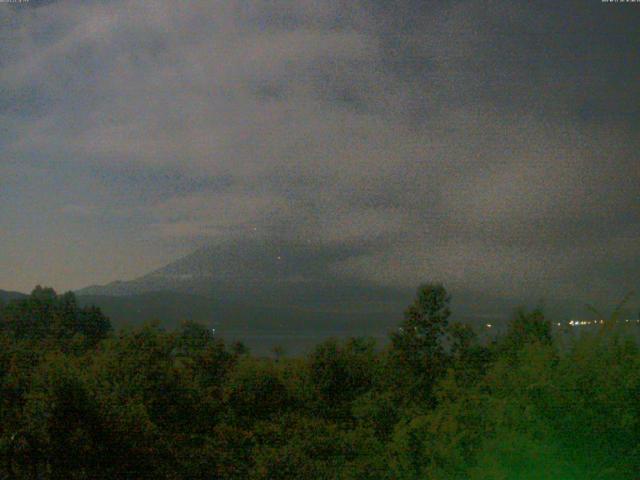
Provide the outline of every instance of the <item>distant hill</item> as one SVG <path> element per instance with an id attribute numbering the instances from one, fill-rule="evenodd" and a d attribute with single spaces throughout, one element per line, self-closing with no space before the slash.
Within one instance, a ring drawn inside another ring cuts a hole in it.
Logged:
<path id="1" fill-rule="evenodd" d="M 5 302 L 7 302 L 11 300 L 23 298 L 27 297 L 27 295 L 23 293 L 12 291 L 10 291 L 0 290 L 0 301 Z"/>
<path id="2" fill-rule="evenodd" d="M 256 246 L 240 243 L 206 247 L 150 273 L 130 281 L 113 282 L 107 285 L 87 287 L 76 292 L 85 301 L 95 301 L 114 319 L 130 322 L 144 316 L 157 316 L 172 324 L 183 318 L 221 322 L 235 329 L 280 329 L 313 331 L 319 329 L 351 328 L 357 325 L 374 328 L 381 324 L 390 324 L 401 316 L 403 309 L 411 297 L 413 291 L 401 291 L 373 285 L 354 279 L 346 279 L 327 269 L 326 257 L 339 256 L 336 252 L 320 251 L 304 246 L 281 248 L 269 245 Z M 143 309 L 137 316 L 127 310 L 136 303 Z M 386 320 L 391 316 L 395 318 L 391 321 Z"/>
<path id="3" fill-rule="evenodd" d="M 297 245 L 284 247 L 239 243 L 204 247 L 159 269 L 132 280 L 87 287 L 75 292 L 81 305 L 97 305 L 109 317 L 116 328 L 127 325 L 137 325 L 150 320 L 157 320 L 166 328 L 174 328 L 183 320 L 192 320 L 216 329 L 216 334 L 229 339 L 242 339 L 256 351 L 263 351 L 277 344 L 288 346 L 290 351 L 298 351 L 328 336 L 384 336 L 398 325 L 405 309 L 412 300 L 415 288 L 398 289 L 372 284 L 331 268 L 333 260 L 348 258 L 350 252 Z M 495 327 L 504 324 L 517 306 L 535 307 L 537 303 L 519 299 L 490 296 L 484 293 L 452 289 L 452 321 L 460 321 L 485 328 L 488 323 Z M 564 321 L 586 312 L 583 305 L 563 299 L 545 302 L 545 311 L 553 320 Z M 6 301 L 27 296 L 21 293 L 0 290 L 0 300 Z"/>
<path id="4" fill-rule="evenodd" d="M 87 287 L 76 292 L 83 304 L 97 304 L 111 319 L 115 326 L 140 323 L 157 318 L 165 327 L 172 328 L 185 319 L 197 321 L 215 328 L 222 336 L 248 339 L 255 335 L 257 344 L 269 336 L 316 339 L 330 335 L 383 335 L 398 324 L 406 307 L 412 300 L 415 289 L 395 289 L 366 282 L 333 268 L 339 260 L 349 258 L 350 252 L 302 245 L 287 246 L 263 245 L 241 241 L 231 244 L 207 246 L 154 271 L 133 280 L 113 282 L 107 285 Z M 535 307 L 536 302 L 452 289 L 452 319 L 478 326 L 505 323 L 517 306 Z M 563 300 L 546 301 L 545 308 L 552 318 L 562 321 L 584 311 L 583 306 Z"/>
<path id="5" fill-rule="evenodd" d="M 377 287 L 357 279 L 348 279 L 329 268 L 329 259 L 339 260 L 347 254 L 329 249 L 320 250 L 304 245 L 287 246 L 279 248 L 272 245 L 258 245 L 248 242 L 239 242 L 204 247 L 159 269 L 129 281 L 117 281 L 102 286 L 96 285 L 76 291 L 81 295 L 100 295 L 119 296 L 163 291 L 180 292 L 205 296 L 218 299 L 246 302 L 248 298 L 278 304 L 295 302 L 308 307 L 310 303 L 329 305 L 333 307 L 335 303 L 368 300 L 380 300 L 382 294 L 388 295 L 392 290 L 382 287 Z"/>

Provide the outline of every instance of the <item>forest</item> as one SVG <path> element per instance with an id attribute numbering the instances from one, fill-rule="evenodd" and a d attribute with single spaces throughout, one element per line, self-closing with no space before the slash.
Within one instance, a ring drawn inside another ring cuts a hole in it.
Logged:
<path id="1" fill-rule="evenodd" d="M 26 298 L 12 300 L 0 306 L 0 478 L 13 479 L 411 479 L 561 480 L 637 479 L 640 468 L 640 350 L 635 337 L 611 321 L 580 335 L 556 332 L 542 310 L 516 310 L 504 334 L 484 340 L 469 325 L 450 322 L 450 296 L 440 283 L 420 286 L 402 321 L 382 345 L 367 337 L 323 341 L 306 355 L 291 357 L 279 348 L 270 356 L 255 357 L 242 343 L 227 343 L 207 327 L 188 321 L 172 332 L 152 323 L 116 331 L 100 309 L 80 306 L 73 293 L 59 295 L 51 289 L 38 287 Z"/>

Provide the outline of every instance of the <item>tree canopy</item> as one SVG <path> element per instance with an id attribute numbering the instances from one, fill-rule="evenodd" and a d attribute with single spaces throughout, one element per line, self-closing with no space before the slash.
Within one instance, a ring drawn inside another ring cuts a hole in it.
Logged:
<path id="1" fill-rule="evenodd" d="M 625 332 L 603 328 L 575 338 L 559 337 L 542 310 L 516 312 L 503 335 L 483 341 L 471 325 L 450 323 L 450 297 L 442 284 L 421 285 L 401 324 L 385 345 L 366 338 L 332 339 L 321 343 L 305 356 L 255 357 L 240 344 L 227 344 L 203 326 L 186 321 L 175 331 L 164 331 L 156 323 L 115 332 L 99 309 L 79 307 L 73 294 L 57 295 L 53 290 L 37 287 L 28 298 L 13 300 L 0 307 L 0 477 L 18 479 L 150 478 L 229 479 L 537 479 L 636 479 L 640 468 L 640 348 Z"/>

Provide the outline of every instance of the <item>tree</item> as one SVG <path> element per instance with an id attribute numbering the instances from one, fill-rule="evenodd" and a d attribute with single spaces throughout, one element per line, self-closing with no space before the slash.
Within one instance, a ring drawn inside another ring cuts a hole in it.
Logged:
<path id="1" fill-rule="evenodd" d="M 345 419 L 351 417 L 351 403 L 355 398 L 371 389 L 373 382 L 375 363 L 375 354 L 372 342 L 364 339 L 353 338 L 342 344 L 333 339 L 328 340 L 318 345 L 310 355 L 308 366 L 311 381 L 317 392 L 317 408 L 319 413 L 327 418 Z"/>
<path id="2" fill-rule="evenodd" d="M 53 289 L 37 286 L 27 298 L 12 300 L 4 309 L 2 317 L 3 330 L 11 333 L 18 339 L 29 339 L 38 341 L 47 340 L 55 340 L 62 341 L 67 346 L 71 345 L 66 341 L 77 335 L 82 335 L 85 347 L 91 348 L 108 335 L 112 328 L 109 319 L 96 307 L 80 307 L 74 293 L 68 292 L 62 295 L 57 295 Z"/>
<path id="3" fill-rule="evenodd" d="M 254 421 L 267 419 L 275 414 L 280 413 L 289 406 L 289 394 L 275 366 L 270 362 L 261 362 L 251 358 L 243 358 L 230 375 L 225 390 L 225 402 L 229 409 L 231 419 L 240 425 L 251 425 Z"/>
<path id="4" fill-rule="evenodd" d="M 405 318 L 399 330 L 391 334 L 392 348 L 392 354 L 399 368 L 403 369 L 409 376 L 409 393 L 413 396 L 427 400 L 431 399 L 431 393 L 435 380 L 446 370 L 446 356 L 442 340 L 445 335 L 449 317 L 451 312 L 449 307 L 450 297 L 443 286 L 439 284 L 426 284 L 419 287 L 414 301 L 407 309 L 404 314 Z"/>
<path id="5" fill-rule="evenodd" d="M 483 345 L 479 344 L 477 334 L 471 326 L 456 322 L 448 327 L 448 331 L 450 362 L 450 369 L 456 380 L 462 384 L 467 386 L 471 386 L 481 379 L 491 361 L 491 350 Z"/>
<path id="6" fill-rule="evenodd" d="M 538 308 L 530 312 L 520 307 L 516 312 L 507 329 L 506 335 L 499 341 L 497 346 L 499 351 L 516 355 L 518 351 L 526 345 L 537 343 L 547 345 L 551 345 L 553 341 L 550 321 L 546 319 L 542 309 Z"/>

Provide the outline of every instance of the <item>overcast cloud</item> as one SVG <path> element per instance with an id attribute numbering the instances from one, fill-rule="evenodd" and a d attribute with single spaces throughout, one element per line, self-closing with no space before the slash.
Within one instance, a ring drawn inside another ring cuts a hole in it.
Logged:
<path id="1" fill-rule="evenodd" d="M 38 282 L 64 289 L 138 276 L 204 244 L 235 241 L 308 246 L 350 253 L 326 259 L 328 272 L 386 286 L 404 287 L 435 278 L 455 287 L 515 296 L 565 296 L 574 299 L 611 298 L 638 286 L 640 271 L 640 6 L 579 2 L 278 1 L 176 1 L 32 2 L 26 6 L 0 5 L 0 288 L 29 290 Z"/>

